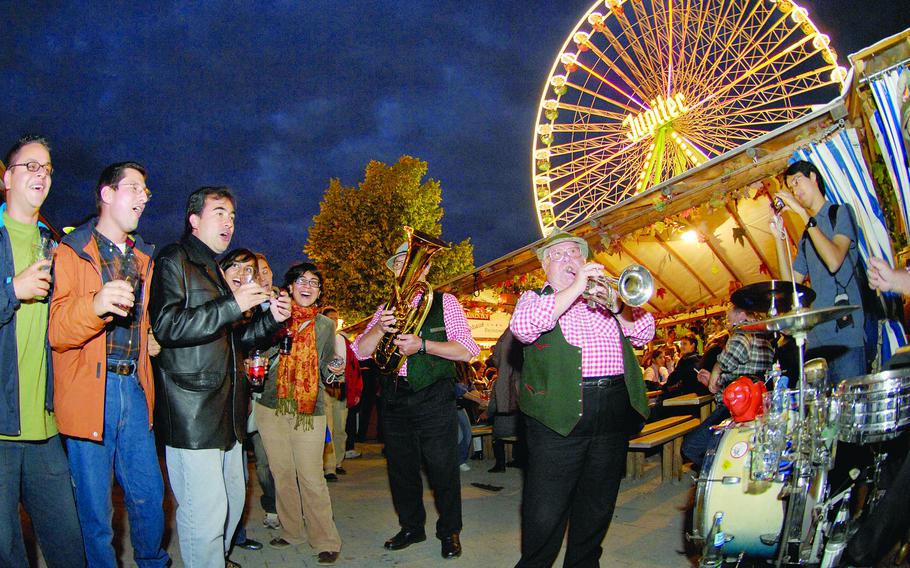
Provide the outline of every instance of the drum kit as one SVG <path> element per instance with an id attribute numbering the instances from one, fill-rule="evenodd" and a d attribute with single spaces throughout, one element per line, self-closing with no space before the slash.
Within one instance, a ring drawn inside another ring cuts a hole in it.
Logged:
<path id="1" fill-rule="evenodd" d="M 877 443 L 897 438 L 910 424 L 910 372 L 894 370 L 843 380 L 831 393 L 827 387 L 827 367 L 823 359 L 804 360 L 806 334 L 817 325 L 843 317 L 861 306 L 851 305 L 812 309 L 803 307 L 815 298 L 811 289 L 791 282 L 771 281 L 743 287 L 731 297 L 735 304 L 754 312 L 768 312 L 769 318 L 740 324 L 734 330 L 746 333 L 782 332 L 794 338 L 799 353 L 798 380 L 789 390 L 780 380 L 780 370 L 769 372 L 769 391 L 774 385 L 783 387 L 766 393 L 765 413 L 753 421 L 738 424 L 731 421 L 713 437 L 717 445 L 708 451 L 697 484 L 693 523 L 695 541 L 705 542 L 718 511 L 723 513 L 722 554 L 724 558 L 776 566 L 837 566 L 846 543 L 835 546 L 833 512 L 847 511 L 852 486 L 833 495 L 828 480 L 838 442 L 866 445 L 878 453 Z M 792 310 L 779 315 L 777 309 L 792 305 Z M 883 458 L 877 456 L 874 464 L 878 469 Z M 874 507 L 874 497 L 863 509 Z M 716 539 L 705 547 L 717 546 Z M 716 565 L 703 561 L 702 566 Z"/>

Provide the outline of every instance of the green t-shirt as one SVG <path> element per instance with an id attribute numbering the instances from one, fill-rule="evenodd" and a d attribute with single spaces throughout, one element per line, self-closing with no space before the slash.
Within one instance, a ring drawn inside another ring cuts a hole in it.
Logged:
<path id="1" fill-rule="evenodd" d="M 19 399 L 21 434 L 17 436 L 0 436 L 4 440 L 44 440 L 56 435 L 58 431 L 53 414 L 47 411 L 45 407 L 47 373 L 46 356 L 46 339 L 48 323 L 48 305 L 44 302 L 22 302 L 16 313 L 16 331 L 19 377 Z M 14 221 L 4 210 L 3 221 L 9 234 L 14 260 L 14 270 L 16 275 L 34 262 L 34 246 L 37 242 L 39 233 L 37 226 Z"/>

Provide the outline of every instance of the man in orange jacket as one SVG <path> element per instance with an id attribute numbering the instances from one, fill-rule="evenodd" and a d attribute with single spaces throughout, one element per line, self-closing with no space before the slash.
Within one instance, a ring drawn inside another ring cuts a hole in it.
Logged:
<path id="1" fill-rule="evenodd" d="M 164 528 L 163 485 L 152 429 L 154 401 L 154 382 L 149 358 L 160 350 L 149 331 L 148 288 L 151 278 L 153 249 L 134 232 L 151 195 L 146 185 L 146 169 L 135 161 L 109 165 L 102 173 L 95 192 L 100 216 L 75 229 L 63 239 L 56 255 L 53 297 L 50 310 L 49 338 L 53 350 L 55 406 L 59 430 L 65 437 L 88 565 L 115 568 L 118 564 L 112 541 L 111 471 L 124 491 L 135 563 L 141 567 L 164 567 L 170 559 L 161 546 Z"/>

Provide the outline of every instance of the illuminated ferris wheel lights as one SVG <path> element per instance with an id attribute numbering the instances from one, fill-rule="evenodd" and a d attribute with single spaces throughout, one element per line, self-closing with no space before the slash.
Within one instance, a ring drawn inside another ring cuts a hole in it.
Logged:
<path id="1" fill-rule="evenodd" d="M 808 12 L 804 7 L 794 5 L 794 9 L 790 14 L 792 20 L 797 24 L 802 24 L 808 20 Z"/>
<path id="2" fill-rule="evenodd" d="M 674 0 L 597 0 L 576 26 L 555 58 L 542 94 L 534 131 L 531 179 L 546 175 L 548 181 L 531 187 L 543 233 L 570 225 L 663 181 L 809 112 L 810 105 L 792 101 L 791 97 L 843 82 L 848 70 L 838 67 L 831 40 L 811 20 L 809 11 L 790 0 L 700 0 L 691 3 Z M 741 15 L 730 19 L 731 10 Z"/>
<path id="3" fill-rule="evenodd" d="M 831 78 L 832 82 L 838 83 L 842 83 L 846 80 L 848 73 L 847 69 L 843 66 L 837 66 L 831 73 Z"/>
<path id="4" fill-rule="evenodd" d="M 577 64 L 577 54 L 572 52 L 565 52 L 561 57 L 561 61 L 563 64 L 568 66 Z"/>
<path id="5" fill-rule="evenodd" d="M 827 49 L 830 43 L 830 37 L 824 34 L 818 33 L 813 39 L 813 47 L 818 50 Z"/>

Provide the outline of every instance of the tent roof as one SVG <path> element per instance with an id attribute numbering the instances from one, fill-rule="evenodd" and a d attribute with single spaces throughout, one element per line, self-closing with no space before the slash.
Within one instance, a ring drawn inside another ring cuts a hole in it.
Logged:
<path id="1" fill-rule="evenodd" d="M 713 159 L 566 229 L 570 232 L 587 240 L 610 275 L 618 276 L 624 267 L 633 263 L 645 265 L 654 276 L 656 293 L 647 307 L 661 315 L 674 314 L 727 301 L 732 287 L 778 276 L 774 242 L 768 230 L 767 180 L 781 173 L 795 150 L 824 138 L 839 126 L 847 115 L 844 99 L 838 98 L 802 118 Z M 440 285 L 440 289 L 463 297 L 540 268 L 534 251 L 542 239 Z M 699 236 L 697 242 L 680 241 L 678 234 L 692 228 Z M 685 211 L 711 204 L 690 218 Z M 672 218 L 673 228 L 661 227 L 667 218 Z"/>

